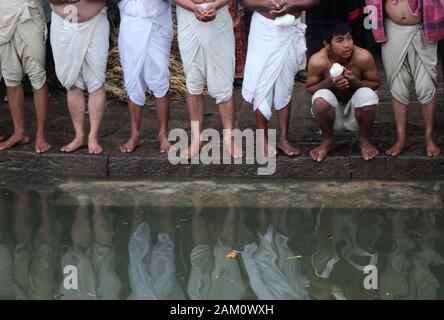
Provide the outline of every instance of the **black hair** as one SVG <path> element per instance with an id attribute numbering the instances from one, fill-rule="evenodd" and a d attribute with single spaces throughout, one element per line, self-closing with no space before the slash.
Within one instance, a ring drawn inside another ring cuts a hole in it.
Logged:
<path id="1" fill-rule="evenodd" d="M 323 35 L 323 40 L 329 43 L 331 43 L 332 39 L 336 36 L 341 35 L 346 35 L 347 33 L 351 33 L 351 31 L 349 23 L 338 20 L 332 20 L 327 22 L 324 28 Z"/>

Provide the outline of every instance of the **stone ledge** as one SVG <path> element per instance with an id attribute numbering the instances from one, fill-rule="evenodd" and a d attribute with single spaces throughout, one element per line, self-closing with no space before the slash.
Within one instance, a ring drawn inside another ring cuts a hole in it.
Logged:
<path id="1" fill-rule="evenodd" d="M 321 163 L 316 163 L 304 151 L 304 155 L 296 158 L 286 158 L 278 155 L 275 174 L 270 176 L 259 176 L 257 170 L 267 166 L 267 164 L 219 165 L 190 165 L 173 165 L 169 163 L 166 155 L 160 155 L 154 150 L 139 150 L 134 154 L 128 156 L 117 151 L 109 151 L 99 156 L 88 156 L 85 150 L 75 154 L 64 154 L 54 151 L 41 155 L 37 155 L 28 147 L 29 151 L 24 148 L 0 152 L 0 172 L 5 173 L 18 171 L 32 174 L 44 174 L 54 176 L 62 176 L 108 178 L 136 178 L 165 177 L 200 178 L 234 177 L 245 178 L 265 178 L 269 179 L 284 178 L 348 179 L 381 179 L 385 178 L 394 179 L 444 179 L 444 156 L 433 159 L 413 153 L 404 155 L 395 159 L 385 156 L 380 156 L 369 162 L 364 162 L 358 154 L 342 155 L 337 153 L 327 158 Z"/>

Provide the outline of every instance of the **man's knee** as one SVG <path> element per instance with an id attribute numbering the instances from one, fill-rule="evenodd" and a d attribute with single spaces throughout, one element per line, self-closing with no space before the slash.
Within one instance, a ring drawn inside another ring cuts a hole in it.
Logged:
<path id="1" fill-rule="evenodd" d="M 316 98 L 313 103 L 313 111 L 318 114 L 323 113 L 334 107 L 328 102 L 328 101 L 323 98 L 319 97 L 321 98 Z"/>
<path id="2" fill-rule="evenodd" d="M 365 112 L 370 111 L 378 106 L 379 102 L 379 98 L 375 91 L 369 88 L 365 87 L 357 90 L 352 98 L 352 104 L 355 109 L 365 109 Z"/>
<path id="3" fill-rule="evenodd" d="M 31 84 L 34 90 L 40 90 L 45 85 L 47 80 L 46 72 L 45 70 L 41 70 L 37 72 L 28 73 L 28 76 Z"/>
<path id="4" fill-rule="evenodd" d="M 416 94 L 417 98 L 421 105 L 426 105 L 432 102 L 435 97 L 436 93 L 436 88 L 434 83 L 430 82 L 430 83 L 426 84 L 428 83 L 420 84 L 416 89 Z"/>

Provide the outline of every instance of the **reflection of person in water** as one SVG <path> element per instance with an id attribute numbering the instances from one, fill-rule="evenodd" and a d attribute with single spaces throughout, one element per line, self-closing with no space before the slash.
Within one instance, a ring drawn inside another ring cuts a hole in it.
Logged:
<path id="1" fill-rule="evenodd" d="M 13 247 L 8 235 L 8 225 L 7 206 L 6 199 L 4 195 L 5 190 L 0 189 L 0 300 L 7 299 L 14 299 L 13 285 L 14 267 Z"/>
<path id="2" fill-rule="evenodd" d="M 235 212 L 233 205 L 233 200 L 229 202 L 230 206 L 228 209 L 213 208 L 205 213 L 203 211 L 203 204 L 197 196 L 193 198 L 195 210 L 192 220 L 192 234 L 194 247 L 191 253 L 191 271 L 188 286 L 188 294 L 191 300 L 239 300 L 243 298 L 247 292 L 246 286 L 243 282 L 239 264 L 237 258 L 228 258 L 227 256 L 234 248 L 237 241 L 239 222 L 239 214 Z"/>
<path id="3" fill-rule="evenodd" d="M 436 299 L 436 292 L 440 284 L 430 268 L 432 266 L 444 264 L 444 259 L 438 254 L 434 248 L 434 242 L 436 241 L 438 234 L 436 229 L 435 216 L 430 213 L 424 213 L 417 214 L 412 212 L 398 211 L 387 215 L 392 223 L 393 248 L 386 260 L 385 267 L 380 276 L 380 298 L 385 299 Z"/>
<path id="4" fill-rule="evenodd" d="M 84 199 L 79 199 L 80 204 L 76 212 L 71 231 L 71 235 L 73 244 L 62 257 L 62 271 L 68 266 L 75 266 L 78 270 L 78 289 L 65 288 L 63 282 L 60 288 L 61 299 L 82 300 L 118 300 L 121 288 L 121 282 L 115 271 L 115 254 L 113 246 L 112 231 L 112 224 L 108 215 L 102 206 L 98 203 L 98 199 L 93 198 L 93 214 L 90 216 L 88 201 Z"/>
<path id="5" fill-rule="evenodd" d="M 242 258 L 249 277 L 251 286 L 258 299 L 263 300 L 281 300 L 285 299 L 292 300 L 302 300 L 309 299 L 308 293 L 305 289 L 309 282 L 307 278 L 302 274 L 300 262 L 288 245 L 289 236 L 288 223 L 288 209 L 286 207 L 273 224 L 272 217 L 262 207 L 256 216 L 257 222 L 257 232 L 258 240 L 245 246 Z"/>
<path id="6" fill-rule="evenodd" d="M 174 214 L 171 208 L 167 208 L 166 201 L 163 201 L 159 231 L 156 244 L 152 244 L 151 233 L 151 227 L 145 220 L 145 213 L 139 204 L 139 200 L 135 198 L 135 203 L 132 224 L 132 233 L 130 238 L 128 247 L 129 253 L 129 279 L 132 292 L 128 299 L 141 300 L 139 299 L 181 300 L 185 299 L 182 289 L 179 284 L 176 277 L 174 244 L 175 228 L 175 223 Z"/>
<path id="7" fill-rule="evenodd" d="M 347 212 L 343 209 L 335 209 L 331 211 L 322 208 L 317 216 L 317 222 L 315 232 L 318 247 L 316 252 L 311 255 L 311 262 L 315 277 L 309 290 L 312 295 L 319 299 L 329 299 L 333 298 L 337 300 L 352 299 L 374 299 L 375 293 L 363 287 L 366 267 L 370 265 L 377 267 L 379 256 L 375 246 L 382 233 L 380 227 L 382 220 L 378 212 Z"/>
<path id="8" fill-rule="evenodd" d="M 14 233 L 16 242 L 14 262 L 14 282 L 16 299 L 53 299 L 54 295 L 55 272 L 56 262 L 56 237 L 53 208 L 51 196 L 46 191 L 39 191 L 41 207 L 40 214 L 41 223 L 37 234 L 34 238 L 31 225 L 32 213 L 30 205 L 30 192 L 22 189 L 11 189 L 16 196 L 14 215 Z"/>

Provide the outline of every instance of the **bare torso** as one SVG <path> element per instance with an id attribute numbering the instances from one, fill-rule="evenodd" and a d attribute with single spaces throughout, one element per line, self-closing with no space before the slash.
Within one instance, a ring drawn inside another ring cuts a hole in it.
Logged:
<path id="1" fill-rule="evenodd" d="M 54 12 L 63 18 L 71 19 L 76 18 L 78 23 L 84 22 L 89 20 L 95 17 L 106 5 L 106 0 L 80 0 L 79 2 L 71 4 L 51 4 L 51 7 Z"/>
<path id="2" fill-rule="evenodd" d="M 402 25 L 414 25 L 418 24 L 422 22 L 422 14 L 418 14 L 418 16 L 412 16 L 409 9 L 408 5 L 407 0 L 398 0 L 398 4 L 393 4 L 391 0 L 385 0 L 385 13 L 388 18 L 397 24 Z"/>
<path id="3" fill-rule="evenodd" d="M 330 75 L 330 69 L 334 63 L 338 63 L 342 64 L 345 68 L 353 72 L 353 73 L 357 79 L 362 80 L 363 78 L 363 73 L 362 64 L 365 63 L 360 57 L 363 49 L 355 46 L 353 49 L 353 53 L 350 59 L 346 62 L 342 61 L 337 61 L 331 58 L 326 47 L 317 53 L 319 61 L 324 67 L 323 75 L 323 79 L 327 79 Z M 348 102 L 351 98 L 356 90 L 352 88 L 344 90 L 339 90 L 335 88 L 330 88 L 340 102 Z"/>

